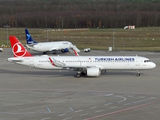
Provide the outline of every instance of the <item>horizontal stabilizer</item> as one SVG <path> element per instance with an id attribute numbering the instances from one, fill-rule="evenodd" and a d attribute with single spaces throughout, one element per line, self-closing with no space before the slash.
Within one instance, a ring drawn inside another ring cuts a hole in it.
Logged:
<path id="1" fill-rule="evenodd" d="M 11 62 L 23 62 L 23 59 L 19 58 L 14 58 L 16 57 L 12 58 L 8 58 L 8 61 Z"/>

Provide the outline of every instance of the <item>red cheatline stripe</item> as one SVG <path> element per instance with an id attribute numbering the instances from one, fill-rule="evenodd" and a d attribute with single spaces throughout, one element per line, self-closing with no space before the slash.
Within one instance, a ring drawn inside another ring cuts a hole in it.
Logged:
<path id="1" fill-rule="evenodd" d="M 52 65 L 55 66 L 55 65 L 51 58 L 49 56 L 49 59 Z"/>
<path id="2" fill-rule="evenodd" d="M 156 101 L 149 103 L 136 106 L 135 106 L 128 108 L 116 111 L 105 114 L 104 114 L 97 116 L 85 119 L 86 120 L 93 120 L 99 118 L 100 118 L 114 114 L 120 113 L 123 112 L 134 109 L 146 106 L 160 102 L 160 100 Z"/>

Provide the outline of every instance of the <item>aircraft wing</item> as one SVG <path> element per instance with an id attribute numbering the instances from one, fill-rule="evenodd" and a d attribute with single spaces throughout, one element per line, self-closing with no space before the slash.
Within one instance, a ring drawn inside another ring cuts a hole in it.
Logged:
<path id="1" fill-rule="evenodd" d="M 58 67 L 62 67 L 64 69 L 77 70 L 86 70 L 87 68 L 96 67 L 98 66 L 65 66 L 67 65 L 63 63 L 58 61 L 53 58 L 49 57 L 49 60 L 52 65 Z"/>
<path id="2" fill-rule="evenodd" d="M 88 67 L 86 66 L 62 66 L 63 68 L 70 69 L 74 68 L 77 69 L 86 69 Z"/>
<path id="3" fill-rule="evenodd" d="M 59 67 L 61 67 L 65 66 L 65 64 L 56 60 L 53 58 L 50 57 L 48 58 L 50 62 L 53 66 Z"/>
<path id="4" fill-rule="evenodd" d="M 78 71 L 79 70 L 87 70 L 87 68 L 97 67 L 95 66 L 64 66 L 61 68 L 72 70 Z"/>
<path id="5" fill-rule="evenodd" d="M 23 62 L 23 59 L 17 58 L 8 58 L 8 61 L 13 62 Z"/>
<path id="6" fill-rule="evenodd" d="M 32 46 L 32 47 L 36 44 L 28 44 L 25 46 Z"/>
<path id="7" fill-rule="evenodd" d="M 96 67 L 100 69 L 104 69 L 104 67 L 100 65 L 92 65 L 90 66 L 62 66 L 62 68 L 73 70 L 77 70 L 75 71 L 82 70 L 87 70 L 87 68 L 95 68 Z"/>
<path id="8" fill-rule="evenodd" d="M 79 55 L 76 50 L 74 50 L 75 56 L 79 56 Z"/>
<path id="9" fill-rule="evenodd" d="M 76 52 L 80 52 L 80 50 L 75 46 L 77 45 L 73 45 L 70 47 L 76 51 Z"/>
<path id="10" fill-rule="evenodd" d="M 56 48 L 52 48 L 48 51 L 54 51 L 55 49 L 55 51 L 60 49 Z"/>
<path id="11" fill-rule="evenodd" d="M 34 45 L 36 44 L 30 44 L 25 46 L 30 49 L 34 48 Z"/>

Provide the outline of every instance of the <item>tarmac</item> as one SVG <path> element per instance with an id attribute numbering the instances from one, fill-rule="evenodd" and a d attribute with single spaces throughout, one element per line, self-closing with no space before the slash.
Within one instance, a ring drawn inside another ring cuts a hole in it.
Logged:
<path id="1" fill-rule="evenodd" d="M 125 56 L 130 55 L 134 55 L 143 56 L 148 58 L 152 61 L 156 63 L 156 68 L 149 70 L 140 71 L 141 75 L 140 77 L 136 77 L 136 71 L 107 71 L 107 73 L 103 73 L 98 77 L 86 77 L 76 78 L 75 76 L 77 72 L 76 71 L 58 70 L 46 70 L 36 69 L 25 66 L 20 65 L 6 61 L 8 57 L 12 57 L 13 55 L 10 48 L 6 48 L 3 52 L 0 53 L 0 114 L 0 120 L 152 120 L 159 120 L 160 106 L 160 53 L 156 52 L 123 51 L 110 52 L 98 50 L 91 50 L 91 52 L 86 53 L 82 52 L 78 53 L 83 56 L 96 55 L 101 55 L 106 56 L 111 55 L 123 55 Z M 65 56 L 74 55 L 73 53 L 63 54 L 58 53 L 61 56 Z M 41 55 L 41 53 L 30 51 L 33 55 Z M 50 55 L 56 55 L 50 53 Z"/>

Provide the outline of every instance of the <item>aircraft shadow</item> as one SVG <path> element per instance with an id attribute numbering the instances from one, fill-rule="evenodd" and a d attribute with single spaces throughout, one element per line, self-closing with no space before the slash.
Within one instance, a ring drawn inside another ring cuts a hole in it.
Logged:
<path id="1" fill-rule="evenodd" d="M 114 72 L 108 72 L 100 74 L 102 75 L 111 75 L 109 76 L 113 75 L 116 76 L 114 75 L 118 76 L 125 75 L 136 76 L 136 72 L 137 74 L 136 70 L 135 72 L 131 71 L 133 72 L 129 71 L 116 71 Z M 140 72 L 141 76 L 142 75 L 145 74 Z"/>
<path id="2" fill-rule="evenodd" d="M 54 77 L 53 76 L 57 77 L 66 76 L 71 76 L 76 77 L 77 72 L 75 71 L 71 71 L 63 70 L 59 71 L 61 70 L 57 71 L 59 70 L 52 70 L 54 71 L 48 70 L 50 71 L 46 70 L 44 71 L 45 70 L 39 71 L 17 71 L 2 69 L 0 69 L 0 74 L 5 74 L 3 73 L 12 74 L 20 74 L 29 75 L 38 76 L 42 76 L 46 75 L 50 76 Z M 117 71 L 113 72 L 105 72 L 107 73 L 102 72 L 101 75 L 104 76 L 121 76 L 125 75 L 129 76 L 127 75 L 132 76 L 136 76 L 136 72 L 126 71 Z M 145 74 L 140 72 L 141 76 L 142 75 Z M 85 75 L 81 77 L 86 77 Z M 92 78 L 91 76 L 90 78 Z"/>
<path id="3" fill-rule="evenodd" d="M 31 75 L 42 76 L 46 75 L 50 76 L 48 75 L 52 76 L 52 75 L 57 77 L 58 76 L 75 76 L 76 74 L 76 72 L 74 71 L 70 72 L 72 71 L 68 71 L 68 72 L 65 70 L 59 71 L 55 70 L 57 71 L 52 70 L 54 71 L 49 70 L 48 72 L 48 70 L 44 71 L 43 70 L 41 71 L 16 71 L 10 70 L 0 69 L 0 74 L 5 74 L 3 73 L 12 74 L 18 74 Z"/>

